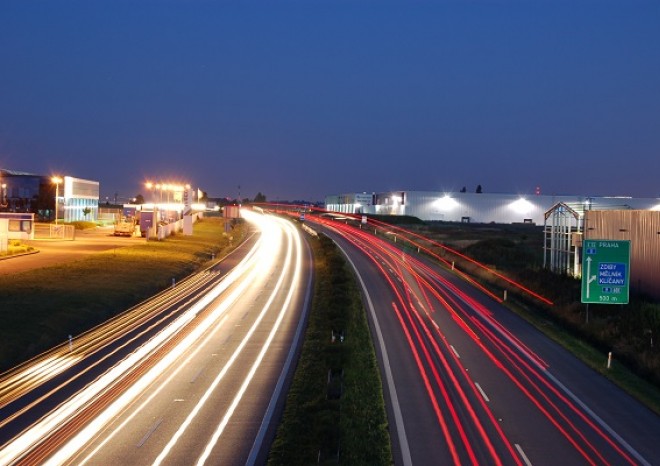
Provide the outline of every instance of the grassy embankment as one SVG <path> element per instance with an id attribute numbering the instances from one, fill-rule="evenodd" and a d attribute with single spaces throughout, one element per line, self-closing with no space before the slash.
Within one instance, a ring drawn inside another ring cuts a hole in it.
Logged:
<path id="1" fill-rule="evenodd" d="M 328 237 L 320 236 L 318 240 L 312 240 L 315 265 L 315 292 L 302 352 L 287 400 L 284 416 L 270 453 L 268 465 L 344 464 L 359 465 L 384 465 L 393 463 L 380 378 L 375 354 L 368 327 L 366 315 L 354 277 L 341 254 Z"/>
<path id="2" fill-rule="evenodd" d="M 245 232 L 246 226 L 239 226 L 232 232 L 233 242 L 223 235 L 224 221 L 218 218 L 207 218 L 195 224 L 193 236 L 175 235 L 163 241 L 151 241 L 94 254 L 78 261 L 1 277 L 0 294 L 0 372 L 65 340 L 69 334 L 76 335 L 108 319 L 171 285 L 172 278 L 179 280 L 208 263 L 213 252 L 218 258 L 240 241 Z"/>
<path id="3" fill-rule="evenodd" d="M 543 232 L 541 227 L 526 225 L 472 225 L 440 223 L 411 227 L 420 233 L 453 248 L 501 272 L 553 301 L 553 305 L 549 306 L 518 292 L 504 281 L 448 252 L 432 247 L 434 251 L 449 261 L 455 261 L 457 268 L 473 276 L 499 296 L 507 289 L 509 297 L 507 305 L 553 339 L 563 345 L 595 370 L 607 377 L 648 405 L 652 409 L 660 413 L 660 348 L 657 342 L 660 331 L 660 304 L 633 294 L 629 305 L 590 305 L 588 323 L 586 317 L 586 306 L 580 302 L 580 280 L 568 276 L 555 274 L 543 269 Z M 610 369 L 606 368 L 607 354 L 613 352 L 613 363 Z M 651 343 L 654 336 L 657 343 Z"/>

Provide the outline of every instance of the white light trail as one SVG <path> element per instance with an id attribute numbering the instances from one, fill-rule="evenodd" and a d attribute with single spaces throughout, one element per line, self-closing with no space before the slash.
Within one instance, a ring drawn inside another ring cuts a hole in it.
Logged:
<path id="1" fill-rule="evenodd" d="M 296 260 L 294 274 L 286 298 L 279 312 L 276 322 L 272 328 L 266 341 L 243 383 L 240 388 L 231 405 L 206 446 L 203 453 L 197 461 L 198 466 L 204 465 L 234 412 L 237 407 L 268 350 L 288 310 L 296 288 L 296 284 L 299 282 L 302 271 L 302 251 L 299 234 L 288 224 L 289 230 L 289 236 L 293 236 L 296 248 Z M 291 250 L 287 256 L 287 263 L 291 262 L 290 261 Z M 271 306 L 269 302 L 266 306 Z"/>
<path id="2" fill-rule="evenodd" d="M 240 278 L 249 273 L 233 292 L 190 334 L 170 352 L 168 356 L 159 362 L 128 390 L 93 421 L 75 436 L 45 464 L 62 464 L 88 441 L 110 420 L 136 397 L 140 394 L 140 390 L 146 386 L 179 357 L 215 320 L 219 319 L 226 310 L 244 291 L 261 272 L 262 261 L 270 257 L 263 251 L 273 245 L 259 240 L 251 251 L 227 277 L 187 311 L 141 347 L 99 378 L 6 444 L 0 454 L 0 465 L 4 466 L 12 463 L 68 421 L 104 392 L 114 386 L 121 377 L 163 345 L 190 322 L 197 314 Z"/>
<path id="3" fill-rule="evenodd" d="M 201 410 L 213 393 L 219 384 L 241 353 L 265 316 L 282 286 L 283 282 L 288 270 L 291 260 L 291 250 L 289 250 L 284 265 L 281 270 L 281 274 L 267 301 L 260 312 L 257 318 L 243 339 L 230 358 L 227 363 L 213 381 L 207 390 L 158 456 L 152 465 L 157 466 L 161 464 Z M 275 227 L 274 219 L 270 219 L 272 223 L 270 224 L 271 236 L 279 227 Z M 265 344 L 269 344 L 271 339 L 270 337 Z M 268 249 L 271 254 L 275 249 Z M 236 408 L 232 404 L 231 411 Z M 278 234 L 276 238 L 282 238 Z M 249 218 L 250 213 L 246 212 Z M 280 324 L 276 322 L 276 327 Z"/>

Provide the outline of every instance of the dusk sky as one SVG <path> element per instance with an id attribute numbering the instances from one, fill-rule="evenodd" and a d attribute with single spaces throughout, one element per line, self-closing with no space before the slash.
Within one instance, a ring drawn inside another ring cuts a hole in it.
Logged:
<path id="1" fill-rule="evenodd" d="M 660 196 L 660 2 L 656 0 L 346 1 L 303 0 L 297 1 L 57 1 L 3 0 L 0 4 L 0 168 L 50 175 L 55 173 L 100 181 L 102 197 L 145 195 L 145 180 L 185 181 L 213 196 L 231 196 L 252 197 L 261 191 L 271 200 L 323 200 L 327 194 L 396 190 L 473 191 L 479 183 L 485 192 L 532 193 L 538 185 L 544 194 Z"/>

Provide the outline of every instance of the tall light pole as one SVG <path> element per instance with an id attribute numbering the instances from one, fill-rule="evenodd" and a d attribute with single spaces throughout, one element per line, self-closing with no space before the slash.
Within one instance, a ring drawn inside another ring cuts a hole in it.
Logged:
<path id="1" fill-rule="evenodd" d="M 56 184 L 55 208 L 55 223 L 57 226 L 58 222 L 58 215 L 59 193 L 59 184 L 62 183 L 63 179 L 61 177 L 57 176 L 53 176 L 51 179 L 52 182 Z"/>
<path id="2" fill-rule="evenodd" d="M 151 182 L 147 182 L 146 181 L 145 186 L 150 192 L 151 190 L 151 201 L 154 205 L 155 203 L 155 196 L 154 191 L 155 187 L 153 183 Z"/>

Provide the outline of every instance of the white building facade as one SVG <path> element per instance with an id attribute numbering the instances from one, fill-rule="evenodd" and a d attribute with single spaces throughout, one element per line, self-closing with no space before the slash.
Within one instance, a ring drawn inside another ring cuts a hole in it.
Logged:
<path id="1" fill-rule="evenodd" d="M 357 214 L 406 215 L 413 216 L 425 221 L 441 221 L 475 223 L 524 223 L 540 225 L 545 224 L 545 215 L 552 207 L 561 202 L 580 212 L 591 210 L 660 210 L 660 198 L 598 197 L 549 195 L 522 195 L 510 194 L 419 191 L 392 191 L 379 193 L 351 193 L 326 197 L 326 209 L 331 211 Z"/>
<path id="2" fill-rule="evenodd" d="M 98 217 L 99 199 L 99 182 L 95 181 L 65 176 L 63 179 L 63 184 L 59 191 L 60 198 L 56 200 L 59 202 L 58 211 L 58 215 L 65 223 L 77 221 L 96 221 Z"/>

